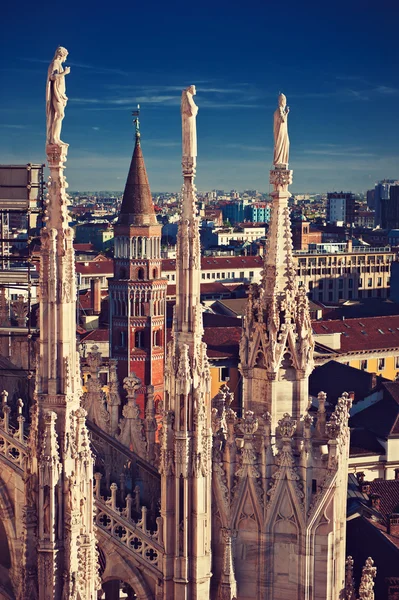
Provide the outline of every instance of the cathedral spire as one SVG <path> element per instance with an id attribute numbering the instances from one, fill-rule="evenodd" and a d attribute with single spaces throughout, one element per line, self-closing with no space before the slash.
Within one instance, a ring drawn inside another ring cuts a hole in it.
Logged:
<path id="1" fill-rule="evenodd" d="M 303 287 L 298 287 L 293 255 L 288 186 L 292 183 L 292 171 L 288 169 L 289 148 L 288 125 L 288 109 L 284 95 L 280 94 L 278 107 L 274 114 L 274 132 L 275 144 L 273 166 L 270 175 L 272 206 L 271 217 L 267 239 L 262 282 L 259 286 L 253 286 L 249 298 L 240 349 L 241 370 L 244 382 L 243 404 L 247 410 L 262 410 L 270 412 L 273 429 L 286 412 L 298 419 L 306 413 L 308 404 L 308 377 L 313 368 L 313 340 L 307 296 Z"/>
<path id="2" fill-rule="evenodd" d="M 160 464 L 165 548 L 164 599 L 184 600 L 188 599 L 197 600 L 209 598 L 211 570 L 210 530 L 211 524 L 211 424 L 210 373 L 205 344 L 202 340 L 202 315 L 200 301 L 200 263 L 199 220 L 196 213 L 194 180 L 197 154 L 196 139 L 196 117 L 198 109 L 194 102 L 195 87 L 191 86 L 182 92 L 183 159 L 182 164 L 184 181 L 182 207 L 177 239 L 176 280 L 176 301 L 173 331 L 173 339 L 169 342 L 165 371 L 165 408 L 163 420 Z"/>
<path id="3" fill-rule="evenodd" d="M 29 441 L 30 451 L 27 467 L 26 492 L 33 502 L 25 508 L 27 527 L 30 531 L 25 540 L 25 577 L 33 573 L 37 574 L 38 600 L 79 597 L 93 600 L 97 595 L 97 556 L 93 523 L 93 458 L 90 449 L 85 419 L 86 413 L 80 406 L 81 392 L 80 362 L 76 346 L 76 293 L 73 232 L 68 223 L 66 180 L 64 173 L 68 145 L 60 140 L 62 120 L 67 99 L 65 93 L 65 77 L 70 69 L 61 67 L 69 52 L 61 46 L 57 51 L 48 71 L 47 88 L 47 136 L 46 151 L 50 173 L 45 215 L 45 225 L 41 231 L 40 272 L 40 300 L 39 304 L 40 326 L 39 354 L 37 359 L 36 382 Z M 37 530 L 31 526 L 37 521 Z"/>

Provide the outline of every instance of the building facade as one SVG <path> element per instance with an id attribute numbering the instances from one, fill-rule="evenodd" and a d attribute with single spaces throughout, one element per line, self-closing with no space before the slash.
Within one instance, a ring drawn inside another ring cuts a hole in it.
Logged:
<path id="1" fill-rule="evenodd" d="M 354 221 L 355 205 L 355 201 L 354 194 L 347 192 L 331 192 L 327 194 L 327 201 L 326 218 L 328 222 L 335 223 L 339 223 L 351 225 Z"/>

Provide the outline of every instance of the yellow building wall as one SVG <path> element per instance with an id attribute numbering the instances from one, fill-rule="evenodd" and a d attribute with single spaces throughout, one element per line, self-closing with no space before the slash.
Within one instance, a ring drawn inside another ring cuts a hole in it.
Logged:
<path id="1" fill-rule="evenodd" d="M 226 384 L 233 393 L 237 394 L 240 375 L 239 371 L 237 367 L 229 367 L 229 380 L 222 380 L 222 367 L 216 366 L 210 366 L 211 382 L 211 397 L 214 398 L 219 391 L 221 385 Z"/>
<path id="2" fill-rule="evenodd" d="M 366 356 L 360 360 L 356 359 L 356 360 L 349 361 L 349 365 L 354 368 L 361 369 L 361 365 L 363 360 L 367 360 L 367 367 L 365 370 L 370 373 L 375 373 L 382 376 L 387 379 L 392 381 L 396 380 L 399 374 L 399 368 L 397 368 L 397 358 L 398 354 L 390 356 L 380 357 L 380 358 L 384 358 L 385 363 L 383 369 L 379 369 L 379 358 L 378 356 L 370 358 Z"/>

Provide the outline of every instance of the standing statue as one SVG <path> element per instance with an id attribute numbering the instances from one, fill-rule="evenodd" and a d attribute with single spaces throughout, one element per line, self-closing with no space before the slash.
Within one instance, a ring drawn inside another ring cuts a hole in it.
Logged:
<path id="1" fill-rule="evenodd" d="M 70 71 L 69 67 L 63 68 L 62 63 L 64 63 L 68 55 L 68 51 L 60 45 L 57 49 L 48 70 L 46 89 L 46 108 L 47 130 L 46 144 L 63 144 L 60 138 L 62 123 L 64 116 L 65 107 L 68 99 L 66 95 L 65 77 Z"/>
<path id="2" fill-rule="evenodd" d="M 280 94 L 278 98 L 278 103 L 279 105 L 274 114 L 274 157 L 273 164 L 276 166 L 286 168 L 288 167 L 289 155 L 288 119 L 289 108 L 286 104 L 286 98 L 284 94 Z"/>
<path id="3" fill-rule="evenodd" d="M 198 112 L 198 108 L 195 103 L 193 97 L 196 93 L 196 89 L 193 84 L 182 92 L 181 108 L 182 122 L 182 137 L 183 157 L 190 157 L 195 158 L 197 154 L 196 116 Z"/>

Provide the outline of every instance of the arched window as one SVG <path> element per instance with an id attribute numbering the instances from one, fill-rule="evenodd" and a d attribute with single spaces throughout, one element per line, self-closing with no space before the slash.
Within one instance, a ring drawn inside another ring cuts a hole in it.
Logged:
<path id="1" fill-rule="evenodd" d="M 141 348 L 142 346 L 142 342 L 143 332 L 141 331 L 136 331 L 135 334 L 135 347 L 137 348 Z"/>
<path id="2" fill-rule="evenodd" d="M 126 279 L 126 268 L 124 267 L 120 267 L 119 272 L 119 279 Z"/>
<path id="3" fill-rule="evenodd" d="M 143 280 L 144 278 L 144 270 L 143 268 L 139 268 L 137 277 L 138 277 L 139 280 Z"/>
<path id="4" fill-rule="evenodd" d="M 153 278 L 156 279 L 157 277 L 157 270 L 155 267 L 153 270 Z"/>

